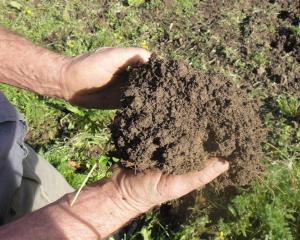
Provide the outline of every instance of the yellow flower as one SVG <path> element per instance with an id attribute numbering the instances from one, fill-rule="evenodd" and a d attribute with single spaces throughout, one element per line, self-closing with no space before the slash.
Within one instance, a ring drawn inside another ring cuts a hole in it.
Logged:
<path id="1" fill-rule="evenodd" d="M 224 237 L 224 232 L 222 231 L 220 231 L 219 236 L 220 239 L 222 240 L 226 239 Z"/>
<path id="2" fill-rule="evenodd" d="M 24 10 L 23 10 L 25 15 L 32 15 L 33 13 L 32 9 L 29 7 L 25 7 Z"/>
<path id="3" fill-rule="evenodd" d="M 73 49 L 75 46 L 75 41 L 71 40 L 68 40 L 66 43 L 67 47 L 71 49 Z"/>
<path id="4" fill-rule="evenodd" d="M 149 48 L 149 46 L 147 42 L 146 41 L 142 41 L 140 45 L 141 47 L 148 50 Z"/>

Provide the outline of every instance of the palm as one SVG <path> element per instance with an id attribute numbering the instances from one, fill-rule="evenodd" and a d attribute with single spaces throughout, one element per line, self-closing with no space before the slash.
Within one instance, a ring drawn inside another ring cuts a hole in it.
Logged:
<path id="1" fill-rule="evenodd" d="M 121 93 L 121 87 L 126 84 L 126 78 L 122 77 L 122 72 L 129 66 L 138 63 L 145 63 L 150 56 L 150 53 L 143 49 L 137 48 L 104 48 L 96 51 L 96 52 L 83 55 L 72 59 L 65 68 L 63 82 L 66 89 L 67 95 L 65 98 L 74 104 L 87 107 L 108 108 L 115 108 L 119 106 Z"/>
<path id="2" fill-rule="evenodd" d="M 204 169 L 198 172 L 193 172 L 182 175 L 173 175 L 163 174 L 162 172 L 150 170 L 142 173 L 135 174 L 134 171 L 117 169 L 114 173 L 112 179 L 116 186 L 119 186 L 119 190 L 124 197 L 130 202 L 128 203 L 141 211 L 139 212 L 144 212 L 156 205 L 174 199 L 178 198 L 198 188 L 202 187 L 213 180 L 228 169 L 229 165 L 226 161 L 215 158 L 208 160 Z"/>

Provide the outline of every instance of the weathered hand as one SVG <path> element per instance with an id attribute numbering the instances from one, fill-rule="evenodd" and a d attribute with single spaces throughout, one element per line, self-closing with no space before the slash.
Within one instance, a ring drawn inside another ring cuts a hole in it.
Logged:
<path id="1" fill-rule="evenodd" d="M 64 65 L 61 74 L 61 81 L 60 79 L 64 99 L 65 99 L 73 104 L 86 107 L 110 109 L 118 107 L 120 103 L 121 89 L 126 83 L 126 78 L 122 77 L 122 73 L 128 66 L 147 62 L 150 56 L 149 52 L 140 48 L 101 48 L 94 52 L 86 54 L 73 58 L 68 59 Z"/>
<path id="2" fill-rule="evenodd" d="M 202 187 L 213 180 L 229 168 L 228 162 L 215 158 L 207 161 L 205 168 L 198 172 L 193 172 L 182 175 L 174 175 L 162 174 L 162 172 L 149 170 L 144 172 L 135 174 L 133 170 L 126 170 L 118 168 L 113 171 L 113 176 L 105 179 L 99 182 L 86 187 L 81 194 L 73 207 L 66 207 L 75 214 L 88 221 L 90 225 L 99 230 L 99 235 L 103 238 L 113 233 L 133 218 L 147 211 L 155 206 L 170 200 L 178 198 L 198 188 Z M 74 195 L 66 196 L 67 202 L 70 202 Z"/>
<path id="3" fill-rule="evenodd" d="M 136 174 L 132 171 L 128 170 L 116 169 L 112 177 L 85 187 L 72 207 L 70 205 L 76 193 L 71 193 L 66 195 L 61 199 L 39 210 L 29 214 L 17 221 L 0 228 L 0 239 L 38 239 L 42 240 L 47 239 L 84 239 L 88 240 L 99 239 L 104 239 L 117 230 L 133 218 L 157 205 L 169 200 L 183 196 L 193 190 L 203 186 L 227 170 L 230 165 L 226 162 L 215 158 L 208 161 L 204 169 L 198 172 L 192 172 L 181 176 L 169 175 L 165 175 L 158 171 L 148 171 Z"/>
<path id="4" fill-rule="evenodd" d="M 113 204 L 107 207 L 111 209 L 110 213 L 115 216 L 118 220 L 113 220 L 114 224 L 110 224 L 105 230 L 108 235 L 115 231 L 124 224 L 138 215 L 147 211 L 155 206 L 170 200 L 178 198 L 198 188 L 202 187 L 213 180 L 229 168 L 228 162 L 216 158 L 207 161 L 205 167 L 201 171 L 188 173 L 183 175 L 175 175 L 163 174 L 159 171 L 154 171 L 150 170 L 142 173 L 135 174 L 133 170 L 116 169 L 113 174 L 112 178 L 109 179 L 114 187 L 111 187 L 110 196 L 114 196 Z"/>
<path id="5" fill-rule="evenodd" d="M 86 187 L 75 204 L 71 209 L 75 213 L 79 214 L 81 218 L 90 220 L 89 223 L 97 229 L 101 229 L 100 234 L 101 237 L 106 237 L 118 229 L 123 225 L 133 218 L 164 202 L 180 197 L 196 189 L 201 187 L 210 182 L 228 169 L 229 165 L 228 162 L 215 158 L 207 161 L 205 168 L 198 172 L 193 172 L 182 175 L 173 175 L 163 174 L 159 171 L 153 171 L 151 170 L 135 174 L 133 170 L 126 170 L 118 168 L 114 170 L 112 177 Z M 71 200 L 70 196 L 67 196 L 69 203 Z M 91 208 L 92 211 L 86 210 Z"/>
<path id="6" fill-rule="evenodd" d="M 214 158 L 207 161 L 205 167 L 201 171 L 188 173 L 183 175 L 174 175 L 164 174 L 159 171 L 148 171 L 136 174 L 135 175 L 133 170 L 125 170 L 117 169 L 114 173 L 112 179 L 116 188 L 123 199 L 126 199 L 126 204 L 134 209 L 138 210 L 142 213 L 157 205 L 180 197 L 198 188 L 202 187 L 213 180 L 229 168 L 229 163 L 224 160 Z"/>

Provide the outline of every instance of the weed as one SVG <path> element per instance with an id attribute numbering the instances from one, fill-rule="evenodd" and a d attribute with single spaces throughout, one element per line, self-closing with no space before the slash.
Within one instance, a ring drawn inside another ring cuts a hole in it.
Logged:
<path id="1" fill-rule="evenodd" d="M 259 51 L 255 53 L 250 57 L 253 61 L 255 66 L 256 65 L 257 67 L 264 66 L 266 65 L 268 61 L 266 55 L 264 51 Z"/>
<path id="2" fill-rule="evenodd" d="M 299 24 L 297 26 L 293 26 L 292 29 L 292 30 L 297 37 L 300 38 L 300 25 Z"/>
<path id="3" fill-rule="evenodd" d="M 131 6 L 139 6 L 145 2 L 144 0 L 127 0 L 128 5 Z"/>
<path id="4" fill-rule="evenodd" d="M 279 96 L 277 100 L 277 102 L 279 106 L 281 112 L 286 116 L 294 118 L 300 115 L 300 100 L 295 97 L 291 96 Z"/>

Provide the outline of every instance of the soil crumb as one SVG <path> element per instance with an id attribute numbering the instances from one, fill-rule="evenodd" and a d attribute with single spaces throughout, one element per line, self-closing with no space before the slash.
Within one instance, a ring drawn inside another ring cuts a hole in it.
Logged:
<path id="1" fill-rule="evenodd" d="M 219 74 L 208 74 L 204 75 L 194 70 L 189 66 L 181 62 L 170 60 L 165 60 L 152 57 L 148 64 L 136 67 L 131 70 L 129 76 L 129 84 L 125 89 L 122 101 L 122 108 L 117 114 L 111 127 L 113 139 L 124 166 L 141 171 L 148 169 L 159 169 L 167 173 L 180 174 L 203 168 L 204 161 L 211 157 L 218 156 L 227 159 L 230 163 L 230 169 L 221 182 L 221 186 L 234 185 L 240 186 L 248 184 L 250 180 L 262 171 L 260 160 L 262 156 L 261 144 L 265 138 L 265 132 L 258 114 L 259 106 L 255 101 L 249 99 L 246 93 L 234 85 L 230 80 Z"/>

